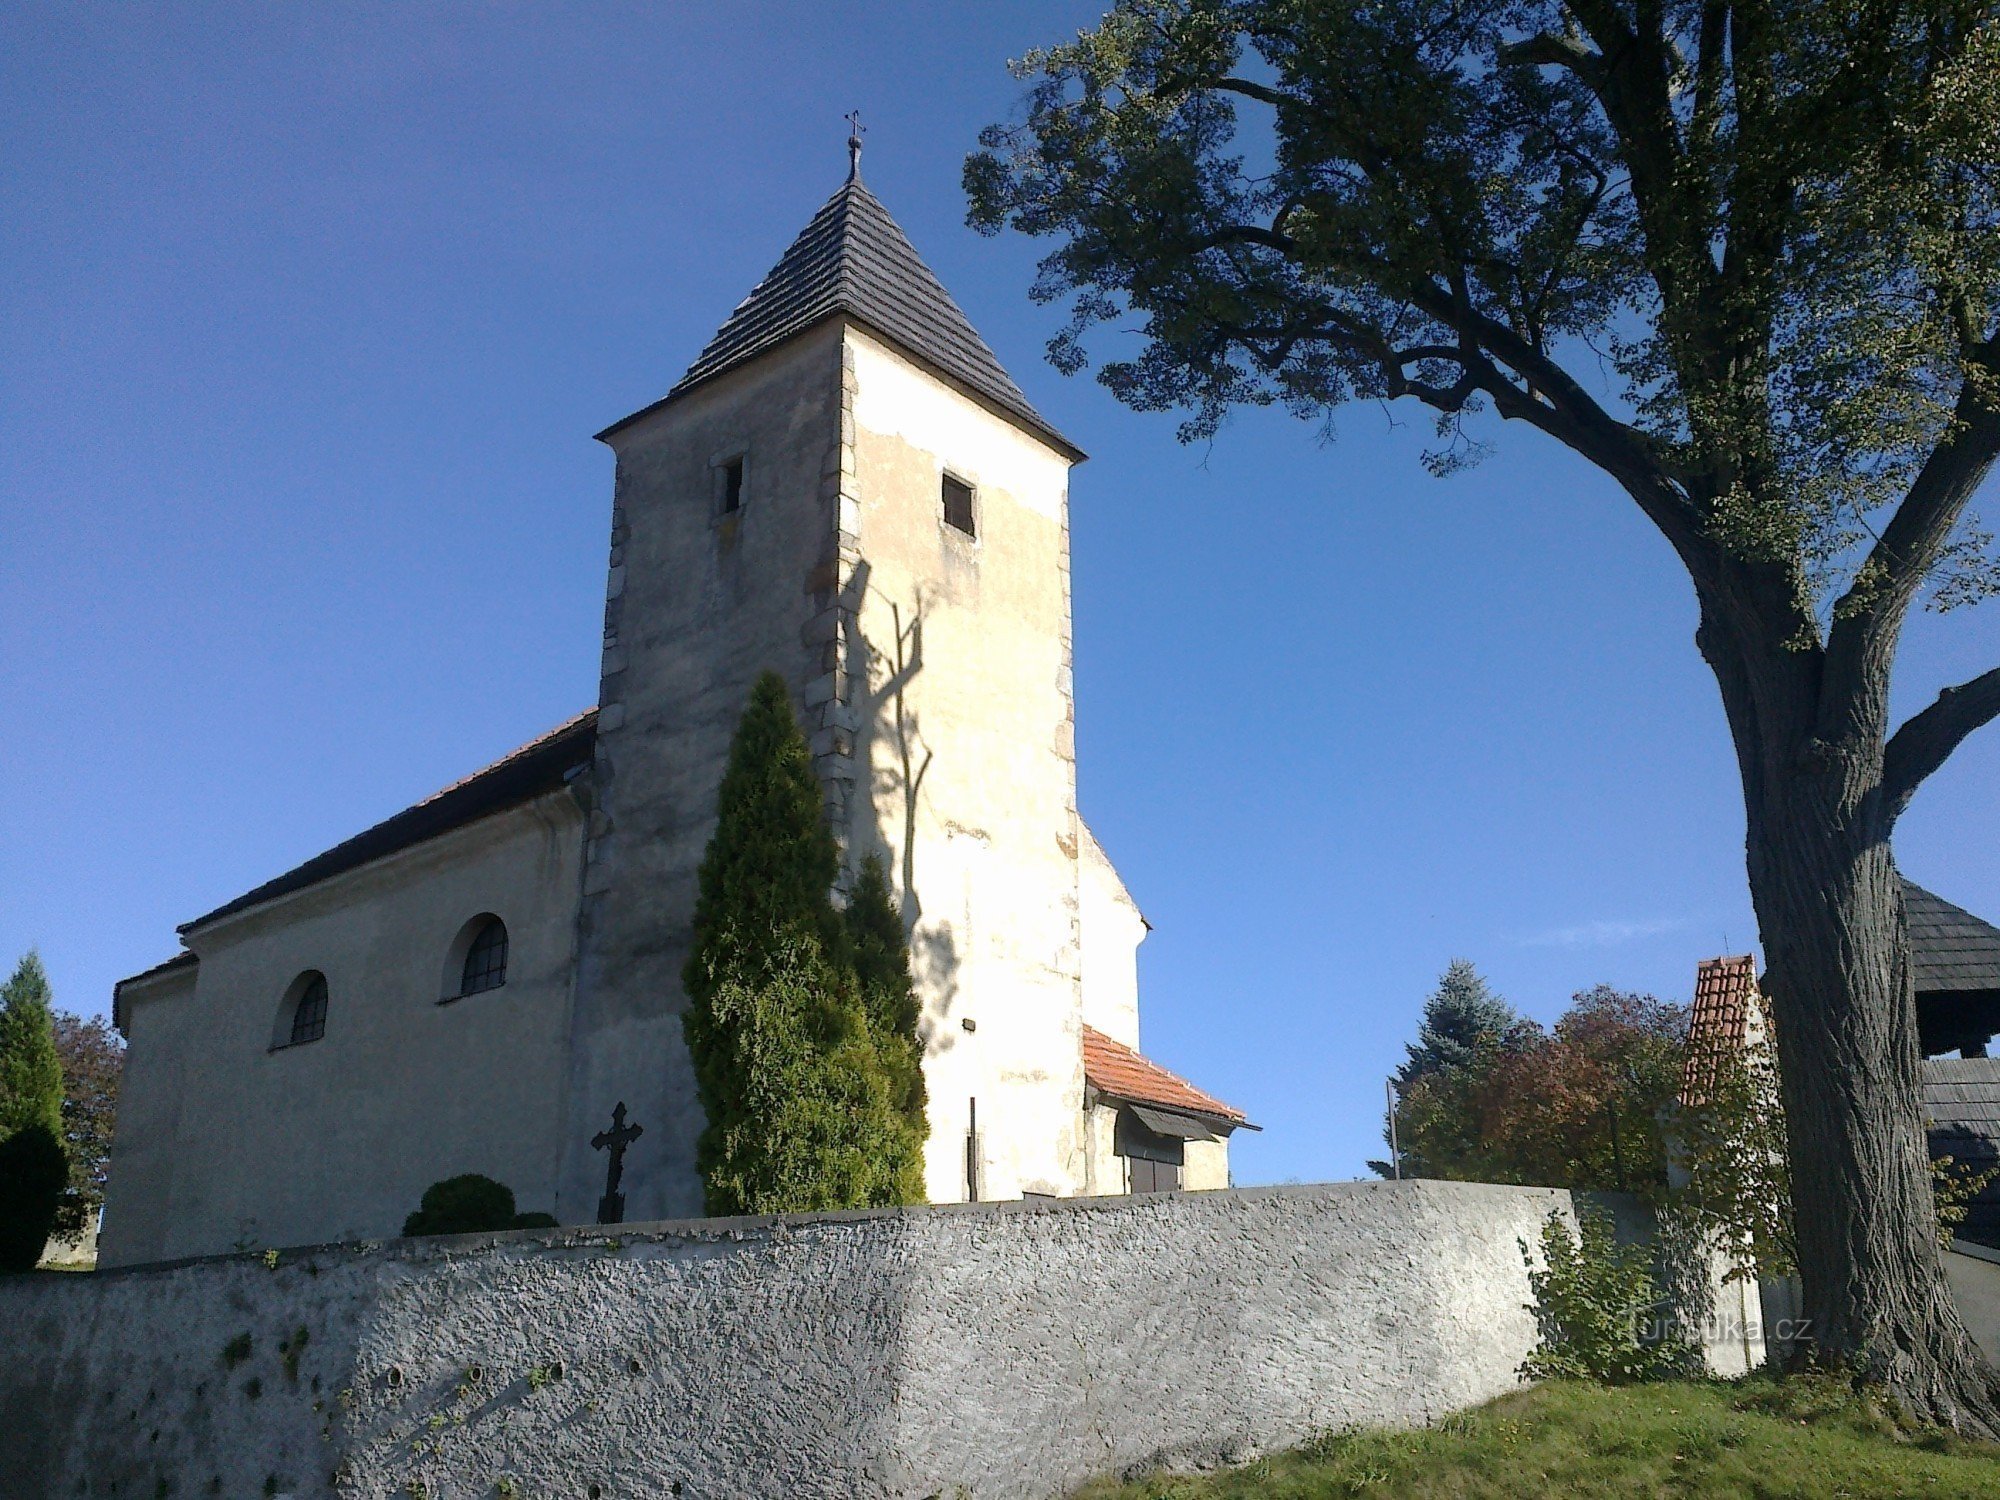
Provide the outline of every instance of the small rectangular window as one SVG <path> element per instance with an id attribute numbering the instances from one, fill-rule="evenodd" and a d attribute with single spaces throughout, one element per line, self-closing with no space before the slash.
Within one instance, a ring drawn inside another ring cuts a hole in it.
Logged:
<path id="1" fill-rule="evenodd" d="M 946 474 L 942 482 L 942 498 L 944 519 L 947 524 L 969 536 L 976 535 L 973 505 L 973 489 L 968 485 Z"/>
<path id="2" fill-rule="evenodd" d="M 719 472 L 717 510 L 719 515 L 730 515 L 740 510 L 742 504 L 744 477 L 744 459 L 740 456 L 722 463 Z"/>

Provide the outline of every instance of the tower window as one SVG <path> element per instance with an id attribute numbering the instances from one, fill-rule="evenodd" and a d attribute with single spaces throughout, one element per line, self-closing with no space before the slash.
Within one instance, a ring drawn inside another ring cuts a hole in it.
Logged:
<path id="1" fill-rule="evenodd" d="M 942 481 L 942 496 L 943 514 L 946 524 L 969 536 L 976 536 L 972 487 L 946 474 Z"/>
<path id="2" fill-rule="evenodd" d="M 504 924 L 498 917 L 491 917 L 481 927 L 468 948 L 463 962 L 460 995 L 468 996 L 499 987 L 505 983 L 508 954 L 508 934 Z"/>
<path id="3" fill-rule="evenodd" d="M 293 984 L 299 995 L 293 1008 L 288 1041 L 291 1046 L 320 1040 L 324 1035 L 328 1008 L 328 988 L 324 976 L 317 972 L 309 972 Z"/>
<path id="4" fill-rule="evenodd" d="M 740 455 L 722 463 L 718 468 L 717 491 L 717 516 L 725 516 L 738 512 L 742 506 L 745 471 L 745 459 Z"/>

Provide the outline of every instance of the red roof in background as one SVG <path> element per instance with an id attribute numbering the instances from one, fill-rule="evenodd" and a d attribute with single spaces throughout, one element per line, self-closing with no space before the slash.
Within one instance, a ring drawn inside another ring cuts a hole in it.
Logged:
<path id="1" fill-rule="evenodd" d="M 1196 1113 L 1247 1126 L 1247 1116 L 1086 1024 L 1082 1029 L 1083 1060 L 1087 1083 L 1102 1093 L 1125 1101 Z"/>
<path id="2" fill-rule="evenodd" d="M 1754 959 L 1751 955 L 1707 959 L 1699 962 L 1680 1097 L 1681 1105 L 1692 1108 L 1703 1104 L 1724 1060 L 1742 1050 L 1746 1043 L 1751 1005 L 1758 1003 Z"/>

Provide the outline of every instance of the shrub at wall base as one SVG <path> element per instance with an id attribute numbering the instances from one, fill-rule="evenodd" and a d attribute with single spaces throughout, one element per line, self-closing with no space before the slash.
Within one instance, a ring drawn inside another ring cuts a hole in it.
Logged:
<path id="1" fill-rule="evenodd" d="M 57 1135 L 45 1125 L 37 1123 L 23 1128 L 0 1143 L 0 1271 L 16 1272 L 34 1270 L 51 1234 L 68 1180 L 68 1160 Z"/>

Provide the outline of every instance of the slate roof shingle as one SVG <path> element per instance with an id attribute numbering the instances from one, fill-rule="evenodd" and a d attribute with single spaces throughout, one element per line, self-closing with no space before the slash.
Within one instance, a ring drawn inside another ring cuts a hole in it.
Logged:
<path id="1" fill-rule="evenodd" d="M 1955 1170 L 1977 1172 L 2000 1166 L 2000 1058 L 1936 1058 L 1923 1060 L 1920 1084 L 1931 1156 L 1951 1155 Z M 1990 1184 L 1967 1205 L 1967 1217 L 1955 1230 L 1956 1237 L 2000 1249 L 2000 1180 Z"/>
<path id="2" fill-rule="evenodd" d="M 1108 1097 L 1127 1102 L 1192 1113 L 1221 1122 L 1231 1128 L 1258 1129 L 1249 1123 L 1243 1112 L 1219 1100 L 1087 1024 L 1081 1030 L 1086 1083 Z"/>
<path id="3" fill-rule="evenodd" d="M 607 437 L 711 379 L 740 366 L 839 313 L 856 319 L 977 397 L 1077 459 L 1081 451 L 1038 414 L 885 208 L 855 176 L 827 201 L 747 298 L 737 306 L 667 396 L 597 434 Z"/>
<path id="4" fill-rule="evenodd" d="M 182 935 L 215 920 L 290 893 L 561 787 L 572 770 L 589 763 L 594 751 L 597 711 L 592 707 L 481 770 L 177 929 Z"/>
<path id="5" fill-rule="evenodd" d="M 1913 969 L 1918 993 L 2000 991 L 2000 929 L 1907 880 L 1903 881 Z"/>

